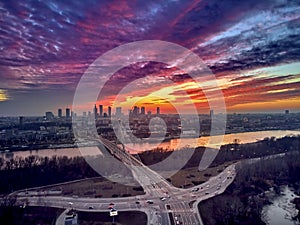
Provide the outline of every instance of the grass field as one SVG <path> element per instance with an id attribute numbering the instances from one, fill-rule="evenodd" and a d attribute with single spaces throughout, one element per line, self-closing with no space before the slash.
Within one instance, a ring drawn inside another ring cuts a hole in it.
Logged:
<path id="1" fill-rule="evenodd" d="M 144 193 L 142 188 L 138 186 L 138 183 L 134 182 L 128 182 L 129 186 L 110 181 L 101 177 L 93 178 L 78 181 L 71 182 L 64 184 L 59 184 L 47 187 L 48 188 L 36 188 L 36 190 L 44 191 L 51 190 L 62 190 L 62 195 L 67 196 L 90 197 L 106 198 L 113 197 L 123 197 L 130 196 L 143 195 Z"/>
<path id="2" fill-rule="evenodd" d="M 101 177 L 96 178 L 92 178 L 80 181 L 71 182 L 66 184 L 57 185 L 47 188 L 36 189 L 39 190 L 61 190 L 64 196 L 92 197 L 104 198 L 115 197 L 125 197 L 130 196 L 143 195 L 144 193 L 142 188 L 138 186 L 138 183 L 134 181 L 128 182 L 131 185 L 124 185 L 110 181 Z M 183 169 L 179 171 L 174 175 L 171 178 L 167 179 L 174 186 L 183 188 L 187 188 L 206 182 L 210 177 L 218 175 L 221 172 L 228 166 L 233 162 L 227 162 L 227 163 L 214 167 L 209 168 L 204 171 L 199 171 L 197 167 Z"/>
<path id="3" fill-rule="evenodd" d="M 188 188 L 203 183 L 209 180 L 209 178 L 217 175 L 222 172 L 225 168 L 233 163 L 234 162 L 227 162 L 227 163 L 220 165 L 216 167 L 207 168 L 205 171 L 200 171 L 199 172 L 198 167 L 195 167 L 183 169 L 179 171 L 174 175 L 170 178 L 167 180 L 177 187 L 186 188 Z"/>

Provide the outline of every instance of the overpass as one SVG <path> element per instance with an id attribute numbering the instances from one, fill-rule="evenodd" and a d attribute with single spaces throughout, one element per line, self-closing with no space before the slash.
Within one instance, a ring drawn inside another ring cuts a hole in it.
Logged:
<path id="1" fill-rule="evenodd" d="M 68 203 L 72 202 L 72 208 L 81 211 L 110 212 L 107 207 L 113 201 L 119 211 L 129 211 L 136 210 L 146 212 L 148 221 L 147 224 L 152 225 L 156 224 L 165 225 L 181 224 L 188 225 L 203 225 L 197 206 L 199 202 L 217 195 L 223 193 L 228 186 L 232 183 L 236 174 L 235 168 L 236 164 L 231 165 L 218 175 L 210 178 L 207 182 L 189 189 L 184 189 L 176 188 L 165 180 L 162 176 L 145 165 L 139 160 L 122 149 L 115 144 L 101 137 L 97 141 L 97 147 L 103 145 L 111 154 L 130 168 L 134 177 L 144 189 L 145 195 L 131 197 L 109 198 L 86 198 L 39 195 L 32 195 L 31 197 L 21 192 L 16 193 L 19 204 L 25 201 L 34 206 L 47 206 L 63 208 L 69 208 Z M 58 225 L 63 221 L 63 214 L 56 223 Z M 94 143 L 96 143 L 94 138 Z M 230 177 L 233 179 L 228 179 Z"/>
<path id="2" fill-rule="evenodd" d="M 200 185 L 191 189 L 180 189 L 175 187 L 165 180 L 162 176 L 145 165 L 135 157 L 108 140 L 100 137 L 100 141 L 111 154 L 128 166 L 131 170 L 135 179 L 140 183 L 146 193 L 145 197 L 149 200 L 153 199 L 159 208 L 156 212 L 157 219 L 159 222 L 159 218 L 164 218 L 160 223 L 164 225 L 170 224 L 175 224 L 179 221 L 183 224 L 193 224 L 197 225 L 202 223 L 201 217 L 198 210 L 197 206 L 200 201 L 198 201 L 199 196 L 201 200 L 211 197 L 220 193 L 232 182 L 232 179 L 227 179 L 228 174 L 235 175 L 234 168 L 234 164 L 231 169 L 226 170 L 224 177 L 220 176 L 217 178 L 211 179 L 208 184 Z M 198 190 L 196 194 L 196 190 Z M 194 202 L 194 204 L 190 203 Z"/>

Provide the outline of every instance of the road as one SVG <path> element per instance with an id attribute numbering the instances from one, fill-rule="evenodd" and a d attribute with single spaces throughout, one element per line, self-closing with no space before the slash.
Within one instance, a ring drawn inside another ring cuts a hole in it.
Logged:
<path id="1" fill-rule="evenodd" d="M 108 206 L 112 201 L 115 205 L 115 208 L 119 211 L 129 211 L 136 210 L 146 212 L 149 225 L 159 224 L 164 225 L 174 224 L 195 225 L 203 225 L 197 206 L 199 202 L 224 192 L 227 187 L 232 183 L 236 174 L 235 168 L 236 164 L 227 167 L 223 172 L 216 176 L 211 178 L 206 182 L 193 188 L 185 189 L 176 188 L 169 183 L 160 175 L 146 166 L 140 161 L 108 140 L 101 138 L 100 140 L 109 151 L 113 155 L 120 160 L 131 169 L 133 175 L 143 188 L 146 195 L 132 197 L 112 198 L 79 198 L 56 196 L 37 196 L 31 195 L 31 197 L 21 192 L 18 193 L 18 202 L 21 204 L 26 201 L 33 206 L 44 206 L 64 208 L 71 208 L 82 211 L 109 212 Z M 62 217 L 60 217 L 56 224 L 59 225 Z"/>

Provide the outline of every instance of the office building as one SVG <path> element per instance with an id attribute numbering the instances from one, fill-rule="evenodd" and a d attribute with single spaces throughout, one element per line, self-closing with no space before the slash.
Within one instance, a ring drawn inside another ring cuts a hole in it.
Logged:
<path id="1" fill-rule="evenodd" d="M 108 116 L 111 117 L 111 108 L 112 107 L 108 106 Z"/>
<path id="2" fill-rule="evenodd" d="M 71 113 L 70 108 L 66 108 L 66 118 L 70 118 L 71 117 Z"/>
<path id="3" fill-rule="evenodd" d="M 53 119 L 54 117 L 53 113 L 51 112 L 46 112 L 45 115 L 46 119 L 49 120 Z"/>
<path id="4" fill-rule="evenodd" d="M 103 117 L 103 105 L 99 105 L 99 116 L 102 117 Z"/>
<path id="5" fill-rule="evenodd" d="M 141 115 L 145 115 L 145 107 L 142 106 L 141 109 Z"/>
<path id="6" fill-rule="evenodd" d="M 122 114 L 122 108 L 120 107 L 116 107 L 116 116 L 121 116 Z"/>
<path id="7" fill-rule="evenodd" d="M 62 116 L 62 109 L 60 107 L 58 110 L 58 117 L 61 118 Z"/>
<path id="8" fill-rule="evenodd" d="M 160 113 L 160 107 L 157 107 L 156 113 L 157 112 L 156 114 L 159 115 Z"/>
<path id="9" fill-rule="evenodd" d="M 139 107 L 138 106 L 134 106 L 133 113 L 133 115 L 138 115 L 139 113 Z"/>
<path id="10" fill-rule="evenodd" d="M 94 111 L 93 112 L 95 117 L 99 116 L 98 115 L 98 113 L 97 108 L 95 103 L 94 107 Z"/>

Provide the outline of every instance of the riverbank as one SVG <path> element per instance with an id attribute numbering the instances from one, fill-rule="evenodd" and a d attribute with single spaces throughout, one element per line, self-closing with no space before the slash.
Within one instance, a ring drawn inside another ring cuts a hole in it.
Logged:
<path id="1" fill-rule="evenodd" d="M 75 144 L 70 146 L 62 145 L 53 145 L 50 147 L 44 146 L 44 148 L 39 148 L 27 150 L 22 149 L 19 151 L 9 151 L 0 153 L 0 157 L 4 158 L 21 157 L 26 157 L 32 155 L 36 155 L 44 157 L 47 156 L 51 157 L 55 155 L 60 156 L 66 156 L 70 157 L 81 156 L 80 150 Z M 150 151 L 157 148 L 170 151 L 179 150 L 188 146 L 192 143 L 196 143 L 196 147 L 205 146 L 209 143 L 210 137 L 199 137 L 201 138 L 191 139 L 187 138 L 183 139 L 174 139 L 167 142 L 163 142 L 159 145 L 151 143 L 147 143 L 133 144 L 127 146 L 127 150 L 133 154 L 142 153 L 140 152 Z M 280 138 L 287 135 L 300 135 L 300 131 L 296 130 L 274 130 L 272 131 L 262 131 L 254 132 L 236 133 L 228 134 L 224 135 L 223 145 L 235 143 L 236 142 L 238 144 L 251 143 L 271 137 Z"/>
<path id="2" fill-rule="evenodd" d="M 297 143 L 298 150 L 281 154 L 276 157 L 266 157 L 259 160 L 246 160 L 238 169 L 237 175 L 234 181 L 223 194 L 202 202 L 198 205 L 204 224 L 210 225 L 215 224 L 238 224 L 247 225 L 266 224 L 264 221 L 265 215 L 264 208 L 272 203 L 266 194 L 269 189 L 272 187 L 277 196 L 280 196 L 282 185 L 292 185 L 295 189 L 299 189 L 300 180 L 299 176 L 300 170 L 300 145 Z M 277 225 L 281 223 L 274 223 Z"/>
<path id="3" fill-rule="evenodd" d="M 300 197 L 295 194 L 295 190 L 291 187 L 287 185 L 286 185 L 279 187 L 280 189 L 276 191 L 272 188 L 269 190 L 265 192 L 265 196 L 270 202 L 271 203 L 263 207 L 262 212 L 262 219 L 266 224 L 273 225 L 279 224 L 290 225 L 295 225 L 295 222 L 300 222 L 297 218 L 299 214 L 298 210 L 296 209 L 296 205 L 293 203 L 295 199 L 295 198 Z"/>

